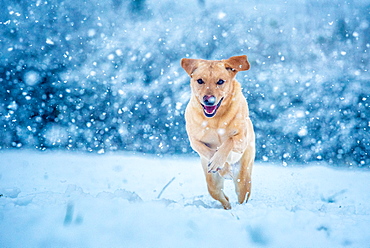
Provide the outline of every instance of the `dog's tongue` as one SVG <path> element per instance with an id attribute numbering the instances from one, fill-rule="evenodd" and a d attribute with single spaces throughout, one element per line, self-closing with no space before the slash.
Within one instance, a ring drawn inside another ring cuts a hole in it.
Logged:
<path id="1" fill-rule="evenodd" d="M 213 105 L 215 106 L 204 106 L 205 111 L 209 114 L 212 114 L 215 110 L 217 107 L 217 105 Z"/>

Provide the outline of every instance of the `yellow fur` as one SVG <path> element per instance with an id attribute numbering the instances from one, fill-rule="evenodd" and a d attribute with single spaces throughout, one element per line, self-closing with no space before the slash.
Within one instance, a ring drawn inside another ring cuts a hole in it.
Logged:
<path id="1" fill-rule="evenodd" d="M 251 176 L 255 153 L 255 137 L 252 123 L 249 117 L 249 111 L 247 102 L 242 93 L 240 84 L 235 80 L 235 76 L 238 71 L 248 70 L 250 66 L 246 56 L 235 56 L 225 60 L 217 61 L 185 58 L 181 60 L 181 65 L 191 78 L 191 89 L 192 93 L 190 101 L 185 112 L 186 128 L 192 148 L 199 154 L 206 177 L 209 192 L 213 198 L 221 202 L 221 203 L 226 210 L 231 208 L 228 198 L 223 191 L 223 185 L 224 177 L 231 176 L 234 181 L 239 203 L 242 203 L 248 200 L 251 190 Z M 204 102 L 204 96 L 214 96 L 219 106 L 212 117 L 207 117 L 205 113 Z M 232 168 L 234 164 L 239 165 L 237 169 Z M 222 79 L 224 83 L 218 84 L 218 83 Z"/>

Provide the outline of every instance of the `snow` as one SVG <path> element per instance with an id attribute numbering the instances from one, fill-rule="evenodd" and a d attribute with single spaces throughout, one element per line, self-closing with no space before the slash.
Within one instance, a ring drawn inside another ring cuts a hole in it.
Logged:
<path id="1" fill-rule="evenodd" d="M 36 84 L 40 83 L 41 79 L 40 75 L 36 72 L 31 70 L 26 73 L 25 72 L 24 80 L 27 85 L 32 86 L 36 85 Z"/>
<path id="2" fill-rule="evenodd" d="M 335 169 L 323 163 L 303 166 L 298 164 L 286 167 L 270 163 L 256 163 L 253 173 L 253 191 L 250 201 L 243 205 L 236 204 L 236 198 L 231 181 L 226 181 L 225 193 L 230 197 L 233 209 L 228 211 L 224 209 L 208 195 L 202 170 L 198 157 L 181 156 L 160 158 L 141 154 L 117 153 L 106 153 L 102 155 L 60 152 L 34 152 L 27 150 L 2 150 L 0 154 L 0 247 L 47 247 L 264 247 L 370 247 L 370 170 L 348 169 Z"/>
<path id="3" fill-rule="evenodd" d="M 30 3 L 26 1 L 0 1 L 0 60 L 0 194 L 0 247 L 105 247 L 250 247 L 257 246 L 280 247 L 369 247 L 369 239 L 370 99 L 369 67 L 370 59 L 370 0 L 358 1 L 275 0 L 262 1 L 219 0 L 174 1 L 170 0 L 111 1 L 39 0 Z M 226 211 L 208 195 L 199 159 L 194 158 L 185 130 L 184 112 L 190 97 L 189 78 L 180 66 L 180 58 L 222 59 L 246 53 L 252 66 L 251 70 L 237 75 L 249 104 L 250 113 L 256 134 L 257 162 L 253 176 L 253 194 L 249 204 L 238 206 L 231 182 L 227 181 L 226 190 L 234 209 Z"/>

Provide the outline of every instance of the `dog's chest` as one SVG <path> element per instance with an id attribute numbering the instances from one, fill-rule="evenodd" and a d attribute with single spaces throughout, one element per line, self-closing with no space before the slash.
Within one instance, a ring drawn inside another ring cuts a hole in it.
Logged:
<path id="1" fill-rule="evenodd" d="M 221 146 L 222 143 L 228 138 L 228 134 L 231 130 L 228 130 L 227 126 L 215 126 L 209 125 L 208 121 L 203 121 L 199 126 L 198 131 L 197 129 L 196 135 L 198 136 L 198 140 L 199 140 L 212 149 L 216 149 Z"/>

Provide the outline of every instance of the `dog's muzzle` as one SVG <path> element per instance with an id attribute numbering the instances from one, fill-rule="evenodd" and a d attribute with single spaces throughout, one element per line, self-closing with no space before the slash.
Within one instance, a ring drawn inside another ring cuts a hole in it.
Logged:
<path id="1" fill-rule="evenodd" d="M 220 106 L 223 99 L 223 97 L 216 105 L 216 97 L 212 95 L 207 95 L 203 97 L 203 104 L 201 104 L 203 108 L 205 116 L 208 117 L 213 117 L 216 113 L 219 107 Z"/>

